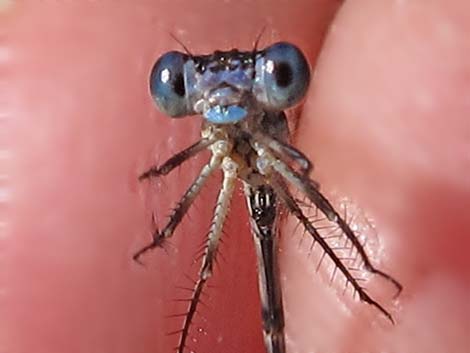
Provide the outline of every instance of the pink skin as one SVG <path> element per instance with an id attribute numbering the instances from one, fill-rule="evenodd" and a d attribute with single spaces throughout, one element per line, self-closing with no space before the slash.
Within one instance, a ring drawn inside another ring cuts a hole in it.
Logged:
<path id="1" fill-rule="evenodd" d="M 194 53 L 206 53 L 216 49 L 249 48 L 263 26 L 268 26 L 260 44 L 265 45 L 283 39 L 300 45 L 316 69 L 294 142 L 315 161 L 314 176 L 326 191 L 333 189 L 354 199 L 375 221 L 384 250 L 372 260 L 401 280 L 405 289 L 398 302 L 391 301 L 391 290 L 379 290 L 378 300 L 391 310 L 398 324 L 392 326 L 372 307 L 352 301 L 313 272 L 317 263 L 308 258 L 293 234 L 283 237 L 281 261 L 286 311 L 288 352 L 463 352 L 468 348 L 469 238 L 469 139 L 470 45 L 468 40 L 470 4 L 466 1 L 379 2 L 375 0 L 347 2 L 340 11 L 320 53 L 324 34 L 339 4 L 335 1 L 305 0 L 273 6 L 272 2 L 172 2 L 94 2 L 2 2 L 1 13 L 9 38 L 0 51 L 6 95 L 2 96 L 1 114 L 9 144 L 3 143 L 1 188 L 0 219 L 3 230 L 1 252 L 0 351 L 5 352 L 109 352 L 118 353 L 171 352 L 178 339 L 164 334 L 180 327 L 181 319 L 164 319 L 165 315 L 183 312 L 185 306 L 171 301 L 189 294 L 174 287 L 191 285 L 184 273 L 194 277 L 198 265 L 191 266 L 193 255 L 207 231 L 219 179 L 214 177 L 172 240 L 168 255 L 159 249 L 145 256 L 145 268 L 131 261 L 131 255 L 148 241 L 153 209 L 159 225 L 207 158 L 207 152 L 159 183 L 137 183 L 137 175 L 155 162 L 160 162 L 198 138 L 200 118 L 172 120 L 157 111 L 147 92 L 148 73 L 155 59 L 166 50 L 181 49 L 168 33 L 176 34 Z M 198 353 L 264 352 L 256 282 L 255 262 L 243 199 L 237 190 L 228 224 L 220 260 L 206 298 L 188 344 Z M 383 288 L 375 280 L 372 289 Z"/>

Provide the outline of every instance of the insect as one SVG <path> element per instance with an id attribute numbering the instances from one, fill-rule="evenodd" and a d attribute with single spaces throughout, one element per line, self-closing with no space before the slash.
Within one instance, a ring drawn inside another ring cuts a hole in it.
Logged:
<path id="1" fill-rule="evenodd" d="M 177 352 L 182 353 L 185 349 L 190 329 L 203 289 L 213 273 L 213 265 L 217 255 L 223 227 L 237 180 L 241 180 L 250 216 L 250 223 L 258 260 L 258 284 L 262 307 L 262 326 L 266 351 L 270 353 L 285 353 L 284 322 L 283 306 L 278 264 L 278 226 L 281 210 L 293 216 L 330 259 L 362 301 L 375 307 L 393 323 L 392 316 L 363 289 L 348 267 L 307 216 L 300 201 L 294 197 L 291 189 L 297 190 L 333 224 L 339 229 L 357 253 L 365 270 L 389 280 L 400 293 L 402 286 L 397 280 L 373 266 L 357 236 L 346 221 L 319 190 L 319 185 L 309 177 L 313 165 L 303 153 L 288 143 L 289 133 L 285 110 L 298 104 L 305 95 L 310 83 L 310 68 L 305 56 L 295 45 L 281 41 L 259 51 L 256 43 L 252 51 L 216 51 L 209 55 L 193 55 L 185 47 L 186 53 L 171 51 L 161 56 L 153 67 L 150 78 L 150 92 L 160 111 L 174 118 L 200 114 L 203 118 L 200 140 L 170 158 L 160 166 L 153 166 L 139 176 L 140 181 L 165 175 L 206 148 L 211 151 L 211 157 L 178 202 L 163 229 L 154 231 L 152 241 L 133 256 L 136 261 L 147 251 L 161 246 L 172 236 L 211 174 L 221 168 L 223 177 L 198 275 L 181 329 Z"/>

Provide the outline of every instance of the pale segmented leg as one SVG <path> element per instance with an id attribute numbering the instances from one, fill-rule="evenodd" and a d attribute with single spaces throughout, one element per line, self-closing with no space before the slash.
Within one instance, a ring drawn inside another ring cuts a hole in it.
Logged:
<path id="1" fill-rule="evenodd" d="M 253 135 L 253 139 L 260 142 L 260 143 L 269 148 L 276 154 L 276 156 L 284 160 L 288 158 L 294 161 L 299 164 L 302 175 L 309 175 L 313 168 L 313 166 L 309 159 L 300 151 L 288 144 L 280 140 L 265 134 L 258 132 Z"/>
<path id="2" fill-rule="evenodd" d="M 391 282 L 397 289 L 395 296 L 398 296 L 402 290 L 402 285 L 390 275 L 375 268 L 370 261 L 361 243 L 348 224 L 340 215 L 322 193 L 318 189 L 317 184 L 306 176 L 298 173 L 294 170 L 286 163 L 270 154 L 266 149 L 255 143 L 254 147 L 259 155 L 263 158 L 268 160 L 272 167 L 288 181 L 305 194 L 312 203 L 332 222 L 336 223 L 344 234 L 351 242 L 356 249 L 364 264 L 365 269 L 372 273 L 380 276 Z"/>
<path id="3" fill-rule="evenodd" d="M 205 149 L 209 147 L 215 141 L 208 138 L 203 138 L 192 145 L 176 154 L 170 158 L 164 163 L 160 166 L 154 166 L 149 169 L 140 175 L 139 178 L 140 181 L 150 178 L 157 177 L 168 174 L 175 168 Z"/>
<path id="4" fill-rule="evenodd" d="M 278 207 L 275 192 L 270 186 L 266 185 L 255 187 L 249 185 L 245 183 L 245 194 L 250 214 L 250 222 L 258 260 L 258 283 L 261 301 L 262 309 L 263 330 L 265 345 L 267 353 L 285 353 L 284 326 L 284 318 L 278 262 L 278 241 L 277 220 L 278 214 L 277 209 Z"/>
<path id="5" fill-rule="evenodd" d="M 277 195 L 285 205 L 288 211 L 296 217 L 315 241 L 319 243 L 323 250 L 329 257 L 345 277 L 347 281 L 351 284 L 361 300 L 375 307 L 379 310 L 393 323 L 394 323 L 393 319 L 390 313 L 386 310 L 377 302 L 371 298 L 359 284 L 357 280 L 352 275 L 348 269 L 339 258 L 323 237 L 322 237 L 304 214 L 288 190 L 288 188 L 282 180 L 280 175 L 274 172 L 270 180 L 273 187 Z"/>
<path id="6" fill-rule="evenodd" d="M 152 242 L 141 249 L 133 256 L 134 261 L 139 261 L 139 258 L 146 252 L 159 246 L 161 246 L 164 240 L 172 236 L 177 226 L 178 226 L 209 177 L 213 172 L 216 169 L 220 166 L 222 159 L 228 151 L 225 141 L 218 141 L 211 146 L 213 153 L 210 160 L 202 169 L 200 173 L 184 194 L 173 210 L 168 222 L 162 230 L 161 233 L 158 229 L 154 232 Z M 174 156 L 183 155 L 194 155 L 194 153 L 185 150 Z M 172 165 L 174 168 L 174 163 L 168 163 L 172 160 L 177 160 L 173 157 L 162 165 L 162 169 L 166 165 Z M 188 149 L 192 149 L 195 145 L 199 149 L 199 145 L 195 144 Z"/>
<path id="7" fill-rule="evenodd" d="M 183 353 L 189 333 L 189 329 L 195 314 L 204 287 L 208 279 L 212 276 L 213 270 L 213 266 L 218 250 L 219 241 L 222 234 L 223 226 L 229 209 L 229 205 L 233 192 L 237 177 L 238 166 L 230 157 L 225 157 L 222 163 L 223 177 L 223 181 L 221 189 L 219 193 L 210 230 L 208 236 L 207 244 L 204 254 L 198 280 L 196 281 L 193 293 L 181 332 L 180 339 L 177 350 L 178 353 Z"/>
<path id="8" fill-rule="evenodd" d="M 251 136 L 251 140 L 259 143 L 264 146 L 269 148 L 274 155 L 285 161 L 289 160 L 294 162 L 298 165 L 302 175 L 308 176 L 312 170 L 313 166 L 309 159 L 299 150 L 285 142 L 288 138 L 288 125 L 285 113 L 281 111 L 282 112 L 265 112 L 261 121 L 260 120 L 261 129 L 253 129 L 256 131 L 244 130 L 247 135 Z"/>

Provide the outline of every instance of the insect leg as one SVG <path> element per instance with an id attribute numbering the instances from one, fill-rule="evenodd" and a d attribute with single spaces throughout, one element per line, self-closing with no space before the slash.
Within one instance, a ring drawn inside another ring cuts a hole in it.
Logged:
<path id="1" fill-rule="evenodd" d="M 204 287 L 208 279 L 212 276 L 213 270 L 213 266 L 218 250 L 219 241 L 222 234 L 223 226 L 229 209 L 229 205 L 233 192 L 236 181 L 238 165 L 231 158 L 225 157 L 222 163 L 222 167 L 224 174 L 222 187 L 219 193 L 215 209 L 212 223 L 209 231 L 207 243 L 203 258 L 198 280 L 196 281 L 192 297 L 191 296 L 189 307 L 183 325 L 177 350 L 178 353 L 183 353 L 189 333 L 189 329 L 195 314 Z"/>
<path id="2" fill-rule="evenodd" d="M 207 138 L 203 138 L 198 141 L 192 145 L 176 154 L 170 158 L 160 166 L 153 166 L 138 177 L 140 181 L 150 178 L 157 177 L 170 173 L 173 169 L 177 167 L 203 150 L 210 146 L 214 141 Z"/>
<path id="3" fill-rule="evenodd" d="M 217 148 L 218 146 L 213 147 L 213 154 L 210 161 L 203 167 L 200 173 L 184 194 L 173 210 L 168 222 L 162 230 L 163 231 L 156 230 L 153 235 L 153 239 L 151 243 L 147 245 L 134 254 L 133 259 L 139 262 L 139 258 L 146 252 L 159 246 L 161 246 L 164 240 L 172 236 L 176 228 L 180 223 L 186 214 L 188 210 L 213 171 L 219 167 L 226 152 L 226 148 Z"/>
<path id="4" fill-rule="evenodd" d="M 302 175 L 309 175 L 313 168 L 313 164 L 304 154 L 304 153 L 292 146 L 274 137 L 265 134 L 260 132 L 256 132 L 253 136 L 254 140 L 258 141 L 273 151 L 276 156 L 282 160 L 292 159 L 299 165 L 300 169 Z"/>
<path id="5" fill-rule="evenodd" d="M 258 283 L 262 307 L 263 330 L 265 345 L 267 353 L 285 353 L 284 324 L 284 318 L 278 261 L 277 201 L 274 191 L 270 186 L 264 185 L 256 187 L 251 186 L 245 183 L 245 193 L 250 214 L 250 222 L 258 260 Z"/>
<path id="6" fill-rule="evenodd" d="M 390 275 L 375 268 L 372 264 L 361 243 L 348 224 L 334 208 L 328 200 L 318 189 L 315 182 L 311 180 L 308 176 L 299 174 L 288 165 L 279 159 L 272 156 L 266 151 L 258 147 L 258 153 L 269 159 L 273 168 L 287 180 L 304 193 L 315 206 L 332 222 L 336 223 L 347 238 L 351 241 L 352 245 L 356 248 L 364 264 L 365 269 L 384 278 L 393 284 L 397 290 L 395 296 L 399 295 L 403 288 L 401 284 L 394 278 Z"/>
<path id="7" fill-rule="evenodd" d="M 393 319 L 390 313 L 386 310 L 377 302 L 371 298 L 352 275 L 323 237 L 322 237 L 304 214 L 288 190 L 287 186 L 284 182 L 279 174 L 274 173 L 270 179 L 272 185 L 277 195 L 284 203 L 288 211 L 294 215 L 301 223 L 307 231 L 322 248 L 324 252 L 328 255 L 335 265 L 341 272 L 359 295 L 359 298 L 363 301 L 375 307 L 380 311 L 393 323 L 394 323 Z"/>

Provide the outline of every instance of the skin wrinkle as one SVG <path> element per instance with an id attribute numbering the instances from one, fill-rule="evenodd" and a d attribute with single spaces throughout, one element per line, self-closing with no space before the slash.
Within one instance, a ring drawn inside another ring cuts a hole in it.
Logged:
<path id="1" fill-rule="evenodd" d="M 272 1 L 216 3 L 209 1 L 120 3 L 102 2 L 14 2 L 2 14 L 7 31 L 7 45 L 12 53 L 6 67 L 10 90 L 16 95 L 10 103 L 12 165 L 9 186 L 14 191 L 9 208 L 11 235 L 2 240 L 0 271 L 1 300 L 0 350 L 11 352 L 110 352 L 125 353 L 170 352 L 177 339 L 164 333 L 179 329 L 182 321 L 164 316 L 181 312 L 182 306 L 170 300 L 190 297 L 176 286 L 190 287 L 197 265 L 191 265 L 194 252 L 207 234 L 219 179 L 213 178 L 170 243 L 169 255 L 157 250 L 144 257 L 145 268 L 131 262 L 132 253 L 149 240 L 151 212 L 159 210 L 157 218 L 160 225 L 206 159 L 201 157 L 174 172 L 179 181 L 173 184 L 171 176 L 159 182 L 139 184 L 136 177 L 156 160 L 161 162 L 199 138 L 199 119 L 170 119 L 158 113 L 147 92 L 148 75 L 155 59 L 163 52 L 180 48 L 167 33 L 172 32 L 197 54 L 233 47 L 248 49 L 264 24 L 268 26 L 259 46 L 285 38 L 306 52 L 316 73 L 296 131 L 295 145 L 313 160 L 314 178 L 322 183 L 322 190 L 334 189 L 350 197 L 373 217 L 386 252 L 377 262 L 404 284 L 405 290 L 396 307 L 386 290 L 378 298 L 386 307 L 395 308 L 397 325 L 392 327 L 371 308 L 342 297 L 314 272 L 316 264 L 299 252 L 297 237 L 287 232 L 281 239 L 281 275 L 285 289 L 287 352 L 443 352 L 464 352 L 469 343 L 462 328 L 468 323 L 468 230 L 468 164 L 464 164 L 468 135 L 468 105 L 463 104 L 468 88 L 469 63 L 457 58 L 468 57 L 470 49 L 465 44 L 470 9 L 467 1 L 387 2 L 364 0 L 345 2 L 326 41 L 317 65 L 314 64 L 327 28 L 340 2 L 332 0 L 280 2 L 274 7 Z M 260 311 L 256 282 L 254 250 L 248 230 L 246 208 L 240 192 L 236 190 L 220 250 L 223 259 L 218 264 L 199 319 L 191 346 L 195 352 L 263 352 Z M 452 25 L 453 46 L 442 46 L 426 36 L 442 14 Z M 429 112 L 410 100 L 417 87 L 426 87 L 435 104 Z M 418 47 L 424 50 L 427 65 L 422 65 L 411 49 Z M 427 164 L 410 157 L 417 148 Z M 373 291 L 383 283 L 372 280 Z M 448 76 L 445 62 L 453 63 Z"/>

